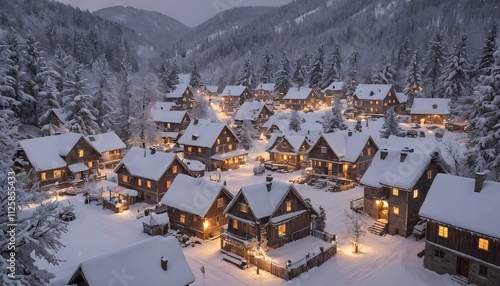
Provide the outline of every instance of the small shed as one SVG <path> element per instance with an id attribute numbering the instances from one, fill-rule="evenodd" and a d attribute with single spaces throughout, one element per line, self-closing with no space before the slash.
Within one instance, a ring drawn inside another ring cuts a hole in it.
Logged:
<path id="1" fill-rule="evenodd" d="M 120 213 L 124 211 L 129 209 L 129 206 L 135 204 L 137 199 L 138 192 L 134 190 L 128 189 L 117 185 L 113 187 L 107 186 L 102 190 L 104 191 L 102 194 L 103 208 L 112 210 L 116 213 Z"/>
<path id="2" fill-rule="evenodd" d="M 148 216 L 146 216 L 141 219 L 143 227 L 143 232 L 148 234 L 152 236 L 161 235 L 165 235 L 167 232 L 169 228 L 170 221 L 167 213 L 157 214 L 155 212 L 151 212 Z"/>
<path id="3" fill-rule="evenodd" d="M 205 171 L 206 167 L 201 161 L 195 160 L 184 159 L 183 161 L 191 172 L 193 173 L 194 177 L 202 177 L 205 175 Z"/>

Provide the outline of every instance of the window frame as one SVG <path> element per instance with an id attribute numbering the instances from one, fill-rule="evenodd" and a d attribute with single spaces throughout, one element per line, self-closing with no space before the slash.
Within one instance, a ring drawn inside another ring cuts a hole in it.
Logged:
<path id="1" fill-rule="evenodd" d="M 442 225 L 438 225 L 438 237 L 447 238 L 449 237 L 449 231 L 448 227 Z"/>
<path id="2" fill-rule="evenodd" d="M 238 204 L 238 209 L 239 211 L 244 213 L 248 213 L 248 204 L 240 202 Z"/>
<path id="3" fill-rule="evenodd" d="M 398 215 L 400 214 L 400 210 L 399 207 L 394 206 L 393 209 L 393 214 Z"/>
<path id="4" fill-rule="evenodd" d="M 414 199 L 417 199 L 419 195 L 419 190 L 418 189 L 414 189 L 413 191 L 413 195 L 412 195 Z"/>
<path id="5" fill-rule="evenodd" d="M 220 208 L 224 207 L 224 198 L 217 198 L 217 208 Z"/>
<path id="6" fill-rule="evenodd" d="M 395 196 L 399 196 L 399 189 L 397 188 L 392 188 L 392 195 Z"/>
<path id="7" fill-rule="evenodd" d="M 279 224 L 277 230 L 278 236 L 283 237 L 281 236 L 286 236 L 286 224 L 281 224 L 280 226 Z"/>
<path id="8" fill-rule="evenodd" d="M 186 224 L 184 223 L 186 223 L 186 216 L 184 214 L 180 214 L 179 219 L 180 223 Z"/>
<path id="9" fill-rule="evenodd" d="M 480 238 L 482 237 L 478 238 L 478 249 L 485 251 L 489 251 L 489 240 L 485 238 Z"/>
<path id="10" fill-rule="evenodd" d="M 292 202 L 293 201 L 289 200 L 285 202 L 286 206 L 286 211 L 288 212 L 292 211 Z"/>

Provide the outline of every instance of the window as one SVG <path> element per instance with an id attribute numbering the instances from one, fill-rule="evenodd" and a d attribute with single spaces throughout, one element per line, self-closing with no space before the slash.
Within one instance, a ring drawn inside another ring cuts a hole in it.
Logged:
<path id="1" fill-rule="evenodd" d="M 195 216 L 193 216 L 193 222 L 197 222 L 197 217 Z"/>
<path id="2" fill-rule="evenodd" d="M 321 152 L 322 154 L 326 154 L 327 152 L 327 147 L 323 146 L 321 148 Z"/>
<path id="3" fill-rule="evenodd" d="M 444 251 L 437 249 L 434 250 L 434 255 L 435 257 L 444 258 Z"/>
<path id="4" fill-rule="evenodd" d="M 202 153 L 202 148 L 200 147 L 198 147 L 198 153 Z"/>
<path id="5" fill-rule="evenodd" d="M 478 245 L 479 249 L 483 250 L 488 251 L 489 243 L 489 241 L 488 240 L 483 238 L 479 238 Z"/>
<path id="6" fill-rule="evenodd" d="M 93 167 L 93 163 L 94 162 L 91 161 L 87 162 L 87 166 L 88 168 L 92 168 Z"/>
<path id="7" fill-rule="evenodd" d="M 448 238 L 448 227 L 442 226 L 438 226 L 438 236 L 445 238 Z"/>
<path id="8" fill-rule="evenodd" d="M 84 150 L 80 149 L 79 151 L 78 149 L 78 154 L 80 158 L 84 157 Z"/>
<path id="9" fill-rule="evenodd" d="M 399 189 L 397 188 L 393 188 L 392 193 L 394 196 L 399 196 Z"/>
<path id="10" fill-rule="evenodd" d="M 181 223 L 185 223 L 186 218 L 184 217 L 186 216 L 181 214 L 180 217 L 180 221 Z"/>
<path id="11" fill-rule="evenodd" d="M 283 225 L 279 225 L 278 228 L 278 235 L 281 236 L 285 236 L 286 234 L 286 224 L 281 224 Z"/>
<path id="12" fill-rule="evenodd" d="M 363 157 L 364 156 L 364 152 L 362 151 L 361 150 L 360 157 Z"/>
<path id="13" fill-rule="evenodd" d="M 230 136 L 226 137 L 226 142 L 230 142 L 230 137 L 228 137 Z"/>
<path id="14" fill-rule="evenodd" d="M 188 148 L 187 146 L 187 151 L 190 152 L 192 152 L 192 148 L 190 145 Z"/>
<path id="15" fill-rule="evenodd" d="M 142 179 L 138 179 L 138 186 L 142 186 Z"/>
<path id="16" fill-rule="evenodd" d="M 171 180 L 168 180 L 166 183 L 166 188 L 169 188 L 171 185 Z"/>
<path id="17" fill-rule="evenodd" d="M 46 172 L 43 172 L 40 174 L 41 180 L 46 180 L 47 179 L 46 174 Z"/>
<path id="18" fill-rule="evenodd" d="M 379 103 L 378 99 L 376 102 L 375 100 L 375 104 L 378 105 Z"/>
<path id="19" fill-rule="evenodd" d="M 479 267 L 478 274 L 481 276 L 488 276 L 488 268 L 486 266 L 480 265 Z"/>
<path id="20" fill-rule="evenodd" d="M 217 201 L 217 208 L 220 208 L 224 206 L 224 198 L 218 198 Z"/>
<path id="21" fill-rule="evenodd" d="M 229 151 L 233 150 L 233 145 L 231 144 L 228 145 L 228 149 Z"/>
<path id="22" fill-rule="evenodd" d="M 288 212 L 292 210 L 292 201 L 287 201 L 286 204 L 286 211 Z"/>
<path id="23" fill-rule="evenodd" d="M 243 203 L 239 203 L 238 205 L 238 209 L 242 212 L 247 213 L 248 211 L 248 205 Z"/>
<path id="24" fill-rule="evenodd" d="M 218 216 L 216 216 L 216 225 L 218 226 L 220 223 L 220 217 Z"/>
<path id="25" fill-rule="evenodd" d="M 53 171 L 54 178 L 61 178 L 62 174 L 61 170 L 54 170 L 54 173 Z"/>
<path id="26" fill-rule="evenodd" d="M 318 161 L 318 166 L 321 167 L 322 167 L 322 162 L 320 161 Z"/>
<path id="27" fill-rule="evenodd" d="M 147 187 L 150 188 L 151 188 L 152 184 L 151 185 L 151 181 L 147 180 L 146 183 Z"/>
<path id="28" fill-rule="evenodd" d="M 178 167 L 176 166 L 172 166 L 172 173 L 174 173 L 174 174 L 178 172 Z"/>
<path id="29" fill-rule="evenodd" d="M 393 207 L 393 212 L 395 215 L 399 215 L 399 207 Z"/>
<path id="30" fill-rule="evenodd" d="M 427 173 L 427 179 L 432 179 L 432 170 L 428 170 Z"/>
<path id="31" fill-rule="evenodd" d="M 416 198 L 418 198 L 418 189 L 414 189 L 416 190 L 413 190 L 413 196 L 414 200 Z"/>
<path id="32" fill-rule="evenodd" d="M 371 152 L 372 154 L 371 149 L 372 148 L 368 148 L 367 151 L 367 156 L 371 156 Z"/>
<path id="33" fill-rule="evenodd" d="M 123 182 L 128 183 L 128 176 L 126 175 L 122 175 L 122 177 L 121 177 Z"/>
<path id="34" fill-rule="evenodd" d="M 221 143 L 220 139 L 217 139 L 217 144 L 220 144 Z"/>
<path id="35" fill-rule="evenodd" d="M 234 219 L 233 220 L 232 225 L 233 229 L 238 229 L 238 220 Z"/>

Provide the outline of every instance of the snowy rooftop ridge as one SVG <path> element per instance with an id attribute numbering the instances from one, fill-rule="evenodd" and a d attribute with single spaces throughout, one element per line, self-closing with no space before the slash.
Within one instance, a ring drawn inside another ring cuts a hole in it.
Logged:
<path id="1" fill-rule="evenodd" d="M 163 110 L 155 108 L 151 110 L 151 114 L 153 121 L 157 122 L 168 123 L 181 123 L 183 119 L 186 115 L 187 113 L 186 111 L 168 110 Z"/>
<path id="2" fill-rule="evenodd" d="M 484 181 L 482 188 L 480 192 L 474 192 L 476 179 L 444 174 L 437 174 L 422 206 L 419 213 L 420 216 L 468 230 L 500 239 L 500 227 L 498 227 L 498 220 L 500 217 L 500 209 L 497 204 L 500 200 L 500 183 L 492 181 Z"/>
<path id="3" fill-rule="evenodd" d="M 313 90 L 312 88 L 300 87 L 302 88 L 296 87 L 291 87 L 283 98 L 284 99 L 286 100 L 291 99 L 306 99 Z"/>
<path id="4" fill-rule="evenodd" d="M 60 121 L 64 124 L 66 124 L 68 114 L 66 113 L 65 112 L 63 108 L 52 108 L 52 111 Z"/>
<path id="5" fill-rule="evenodd" d="M 275 83 L 260 83 L 260 85 L 259 83 L 255 89 L 257 90 L 274 91 Z"/>
<path id="6" fill-rule="evenodd" d="M 74 279 L 83 274 L 89 285 L 105 285 L 110 281 L 116 281 L 116 276 L 124 272 L 134 285 L 158 285 L 160 281 L 167 281 L 171 285 L 187 285 L 195 281 L 195 277 L 191 269 L 184 256 L 177 239 L 170 237 L 155 236 L 112 252 L 87 260 L 79 264 L 77 269 L 68 283 L 69 284 L 75 283 Z M 162 258 L 168 260 L 167 269 L 166 271 L 162 269 L 161 262 Z M 81 269 L 82 274 L 79 273 Z"/>
<path id="7" fill-rule="evenodd" d="M 170 187 L 161 200 L 162 204 L 197 215 L 204 218 L 210 208 L 214 203 L 220 192 L 224 191 L 231 197 L 232 197 L 222 184 L 210 181 L 207 181 L 202 178 L 196 178 L 182 174 L 179 174 L 172 183 Z"/>
<path id="8" fill-rule="evenodd" d="M 101 153 L 110 151 L 115 150 L 123 149 L 126 148 L 126 144 L 121 140 L 115 132 L 112 131 L 110 132 L 95 135 L 91 135 L 86 137 L 87 141 L 88 141 Z"/>
<path id="9" fill-rule="evenodd" d="M 415 98 L 411 110 L 410 114 L 436 114 L 445 115 L 450 114 L 450 99 L 436 98 Z"/>
<path id="10" fill-rule="evenodd" d="M 355 94 L 359 100 L 383 100 L 387 95 L 392 87 L 392 85 L 390 84 L 359 84 L 355 90 Z"/>
<path id="11" fill-rule="evenodd" d="M 339 91 L 343 90 L 344 82 L 340 82 L 342 81 L 338 82 L 333 82 L 328 86 L 321 91 L 325 92 L 326 90 Z"/>
<path id="12" fill-rule="evenodd" d="M 235 120 L 249 120 L 253 121 L 257 120 L 259 115 L 262 111 L 262 109 L 266 106 L 264 102 L 254 101 L 246 101 L 248 102 L 244 102 L 238 110 L 234 117 Z"/>
<path id="13" fill-rule="evenodd" d="M 353 163 L 359 158 L 360 154 L 364 147 L 367 143 L 371 136 L 365 133 L 360 133 L 344 130 L 331 133 L 325 133 L 321 135 L 325 140 L 337 157 L 343 161 Z"/>
<path id="14" fill-rule="evenodd" d="M 166 98 L 182 98 L 184 93 L 187 90 L 185 89 L 190 89 L 193 94 L 192 88 L 190 85 L 186 84 L 179 84 L 175 86 L 176 88 L 176 89 L 166 94 Z"/>
<path id="15" fill-rule="evenodd" d="M 205 119 L 192 120 L 183 135 L 178 141 L 179 144 L 186 145 L 204 147 L 212 147 L 219 136 L 226 126 L 224 123 L 218 122 L 213 122 L 209 120 Z M 237 136 L 228 128 L 229 132 L 237 138 Z"/>
<path id="16" fill-rule="evenodd" d="M 221 96 L 239 96 L 245 91 L 246 87 L 246 86 L 241 85 L 235 86 L 237 85 L 229 85 L 227 86 L 226 86 L 221 94 Z"/>
<path id="17" fill-rule="evenodd" d="M 136 147 L 132 147 L 114 170 L 115 174 L 123 165 L 128 170 L 131 175 L 155 181 L 157 182 L 177 157 L 175 153 L 168 153 L 157 151 L 153 154 L 150 149 L 144 149 Z"/>
<path id="18" fill-rule="evenodd" d="M 300 148 L 306 139 L 306 136 L 298 135 L 286 135 L 279 133 L 272 133 L 267 147 L 268 150 L 274 146 L 277 142 L 278 140 L 282 139 L 287 141 L 294 150 L 298 152 Z"/>

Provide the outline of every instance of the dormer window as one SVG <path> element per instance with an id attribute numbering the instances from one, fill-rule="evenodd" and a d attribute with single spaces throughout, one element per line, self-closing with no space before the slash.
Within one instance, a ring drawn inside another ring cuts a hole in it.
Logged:
<path id="1" fill-rule="evenodd" d="M 239 211 L 243 212 L 244 213 L 248 213 L 248 205 L 244 203 L 238 203 L 238 207 Z"/>

